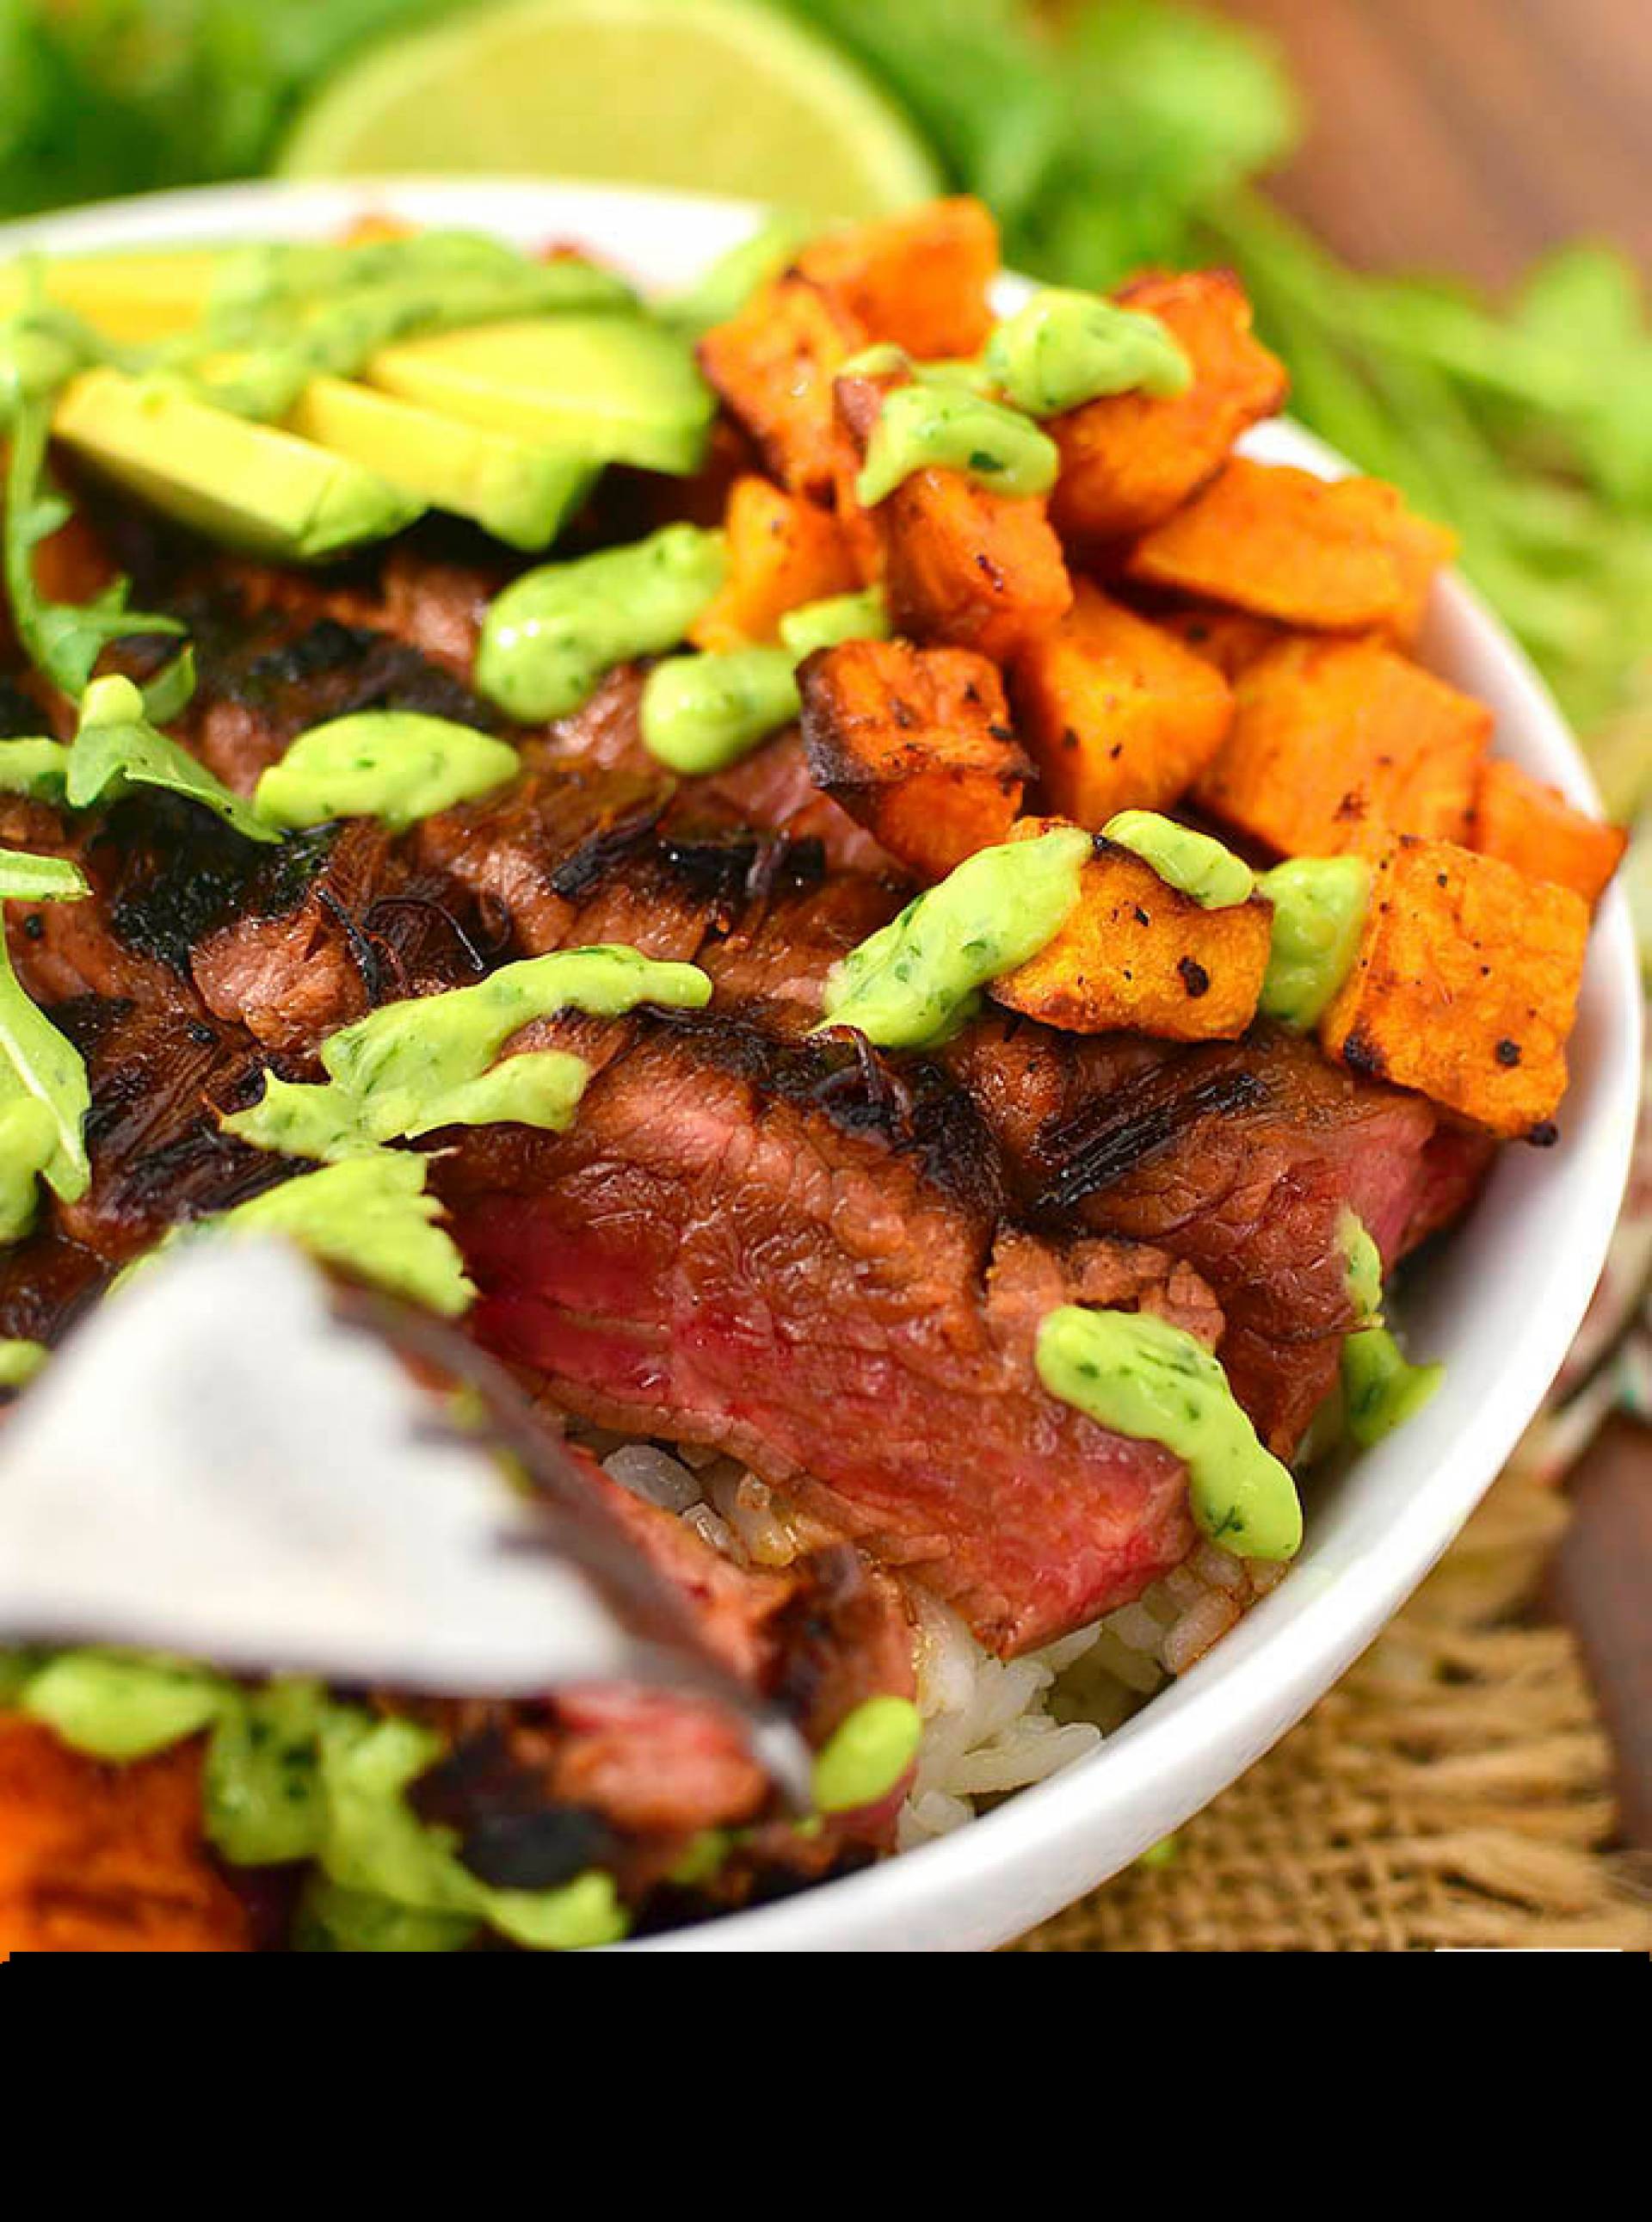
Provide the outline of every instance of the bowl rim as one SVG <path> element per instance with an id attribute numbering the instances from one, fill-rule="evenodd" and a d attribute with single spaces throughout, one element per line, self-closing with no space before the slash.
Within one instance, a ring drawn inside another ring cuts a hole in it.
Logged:
<path id="1" fill-rule="evenodd" d="M 1451 1544 L 1505 1463 L 1560 1369 L 1593 1294 L 1628 1177 L 1641 1091 L 1643 994 L 1629 905 L 1620 886 L 1606 898 L 1596 923 L 1585 993 L 1593 1017 L 1591 1067 L 1573 1078 L 1582 1105 L 1541 1184 L 1571 1197 L 1562 1243 L 1542 1257 L 1543 1302 L 1496 1360 L 1499 1393 L 1445 1441 L 1379 1542 L 1326 1578 L 1307 1559 L 1217 1649 L 1084 1760 L 942 1839 L 785 1901 L 619 1949 L 634 1951 L 941 1949 L 1006 1943 L 1116 1873 L 1233 1782 L 1315 1704 L 1397 1612 Z M 35 248 L 66 251 L 331 230 L 354 214 L 378 211 L 535 236 L 587 236 L 597 249 L 660 268 L 666 240 L 684 280 L 760 220 L 756 205 L 705 196 L 548 179 L 407 177 L 341 183 L 255 181 L 103 202 L 0 225 L 0 259 Z M 1440 587 L 1438 612 L 1456 641 L 1456 660 L 1477 661 L 1495 676 L 1503 746 L 1584 805 L 1599 808 L 1597 792 L 1574 740 L 1527 657 L 1474 591 L 1455 573 Z M 1246 443 L 1251 452 L 1336 476 L 1353 468 L 1287 418 L 1268 425 Z"/>

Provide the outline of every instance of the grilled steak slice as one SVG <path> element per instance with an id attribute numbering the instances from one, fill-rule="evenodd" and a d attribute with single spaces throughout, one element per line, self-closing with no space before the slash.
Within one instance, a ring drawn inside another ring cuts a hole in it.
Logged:
<path id="1" fill-rule="evenodd" d="M 416 854 L 371 820 L 354 820 L 291 838 L 278 850 L 257 850 L 234 918 L 209 932 L 193 952 L 193 978 L 208 1008 L 219 1018 L 240 1022 L 271 1050 L 297 1054 L 313 1050 L 321 1039 L 385 1001 L 472 983 L 500 953 L 504 937 L 464 885 L 422 863 Z"/>
<path id="2" fill-rule="evenodd" d="M 1192 1539 L 1181 1464 L 1159 1447 L 1112 1436 L 1041 1390 L 1033 1360 L 1038 1321 L 1064 1300 L 1148 1305 L 1216 1340 L 1221 1316 L 1203 1284 L 1161 1254 L 1098 1241 L 1066 1250 L 1004 1230 L 998 1156 L 967 1100 L 932 1066 L 894 1073 L 860 1044 L 783 1045 L 735 1020 L 657 1019 L 594 1081 L 574 1132 L 560 1138 L 494 1129 L 464 1139 L 435 1175 L 483 1294 L 475 1327 L 499 1354 L 541 1371 L 560 1401 L 604 1422 L 726 1447 L 888 1561 L 913 1567 L 958 1604 L 986 1641 L 1007 1653 L 1036 1645 L 1133 1597 L 1186 1554 Z"/>
<path id="3" fill-rule="evenodd" d="M 951 1061 L 1020 1171 L 1034 1207 L 1057 1223 L 1076 1215 L 1098 1232 L 1161 1246 L 1194 1267 L 1217 1294 L 1228 1321 L 1220 1353 L 1236 1394 L 1273 1449 L 1288 1458 L 1336 1379 L 1342 1340 L 1355 1322 L 1347 1290 L 1342 1227 L 1347 1210 L 1365 1221 L 1391 1268 L 1419 1233 L 1466 1203 L 1480 1170 L 1473 1152 L 1436 1150 L 1437 1114 L 1423 1099 L 1354 1079 L 1327 1063 L 1312 1045 L 1263 1027 L 1244 1043 L 1176 1050 L 1124 1037 L 1078 1042 L 1034 1026 L 992 1021 L 975 1029 L 951 1052 Z"/>
<path id="4" fill-rule="evenodd" d="M 221 1134 L 214 1108 L 234 1109 L 257 1095 L 264 1061 L 251 1037 L 185 1008 L 85 998 L 54 1007 L 51 1017 L 86 1058 L 92 1104 L 85 1131 L 93 1179 L 87 1195 L 74 1205 L 55 1204 L 55 1218 L 64 1233 L 114 1268 L 125 1263 L 178 1223 L 222 1210 L 291 1176 L 295 1166 Z"/>

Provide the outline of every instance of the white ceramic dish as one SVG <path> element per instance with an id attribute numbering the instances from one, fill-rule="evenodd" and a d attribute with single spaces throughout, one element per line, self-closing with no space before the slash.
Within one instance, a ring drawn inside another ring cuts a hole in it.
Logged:
<path id="1" fill-rule="evenodd" d="M 1205 1660 L 1081 1764 L 942 1842 L 821 1890 L 641 1949 L 657 1950 L 912 1950 L 991 1948 L 1023 1932 L 1127 1864 L 1208 1803 L 1292 1727 L 1374 1639 L 1456 1536 L 1533 1416 L 1579 1327 L 1599 1273 L 1624 1187 L 1641 1081 L 1641 995 L 1627 904 L 1615 893 L 1604 907 L 1590 958 L 1559 1147 L 1505 1152 L 1482 1205 L 1407 1294 L 1417 1348 L 1449 1364 L 1445 1388 L 1418 1419 L 1309 1499 L 1308 1542 L 1290 1576 Z M 406 181 L 374 187 L 252 185 L 152 198 L 0 229 L 0 258 L 33 245 L 63 249 L 246 236 L 327 235 L 369 208 L 423 223 L 488 229 L 527 245 L 553 239 L 587 243 L 653 287 L 680 285 L 752 228 L 751 210 L 689 198 L 548 185 Z M 1588 775 L 1555 708 L 1518 650 L 1467 587 L 1454 581 L 1441 589 L 1424 648 L 1426 662 L 1497 712 L 1497 749 L 1586 805 L 1595 800 Z M 1294 426 L 1280 424 L 1250 442 L 1254 453 L 1335 474 L 1338 460 Z"/>

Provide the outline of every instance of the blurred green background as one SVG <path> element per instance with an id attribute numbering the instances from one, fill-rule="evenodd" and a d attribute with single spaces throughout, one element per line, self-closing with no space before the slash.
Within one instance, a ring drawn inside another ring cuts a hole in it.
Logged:
<path id="1" fill-rule="evenodd" d="M 1385 191 L 1421 210 L 1454 190 L 1449 148 L 1411 175 L 1395 173 L 1392 133 L 1362 169 L 1358 118 L 1384 98 L 1386 0 L 1268 0 L 1219 11 L 1136 0 L 1041 6 L 1017 0 L 766 0 L 822 31 L 860 63 L 911 117 L 950 179 L 987 198 L 1004 222 L 1010 259 L 1040 276 L 1104 286 L 1142 263 L 1234 262 L 1251 286 L 1265 333 L 1292 365 L 1297 413 L 1365 468 L 1390 479 L 1463 536 L 1465 565 L 1533 653 L 1587 739 L 1611 809 L 1633 816 L 1652 791 L 1652 344 L 1639 270 L 1624 244 L 1648 211 L 1646 166 L 1625 176 L 1624 223 L 1554 249 L 1492 299 L 1449 269 L 1409 278 L 1355 269 L 1301 220 L 1341 178 L 1355 179 L 1378 216 Z M 0 217 L 132 191 L 260 173 L 308 101 L 374 44 L 488 4 L 488 0 L 0 0 Z M 1262 182 L 1298 150 L 1314 114 L 1282 47 L 1256 32 L 1255 16 L 1301 36 L 1315 76 L 1342 70 L 1331 141 L 1321 134 L 1289 194 L 1296 216 Z M 1525 0 L 1448 0 L 1466 80 L 1498 60 L 1500 10 Z M 1532 129 L 1489 150 L 1518 198 L 1522 163 L 1555 166 L 1554 135 Z M 1585 118 L 1568 135 L 1580 165 L 1598 159 Z M 1358 192 L 1336 196 L 1341 229 L 1358 228 Z"/>

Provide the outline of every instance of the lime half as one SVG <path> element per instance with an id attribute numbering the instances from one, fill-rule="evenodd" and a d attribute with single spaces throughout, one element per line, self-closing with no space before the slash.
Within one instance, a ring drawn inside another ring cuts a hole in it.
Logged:
<path id="1" fill-rule="evenodd" d="M 733 195 L 786 204 L 822 220 L 874 216 L 926 198 L 940 188 L 933 161 L 911 126 L 857 68 L 823 40 L 758 0 L 507 0 L 437 28 L 374 47 L 329 84 L 297 120 L 277 161 L 278 174 L 301 178 L 479 173 L 582 178 Z"/>

